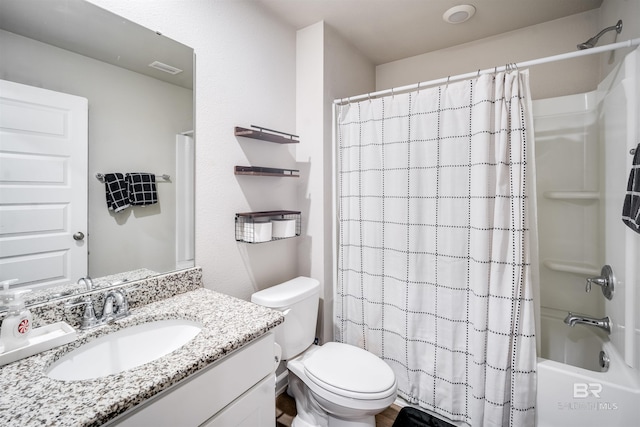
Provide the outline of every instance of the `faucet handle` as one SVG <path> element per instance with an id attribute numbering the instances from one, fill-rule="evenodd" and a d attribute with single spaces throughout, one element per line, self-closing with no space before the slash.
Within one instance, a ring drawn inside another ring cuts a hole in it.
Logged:
<path id="1" fill-rule="evenodd" d="M 591 291 L 591 287 L 592 283 L 594 283 L 599 286 L 604 287 L 608 285 L 607 281 L 608 282 L 606 277 L 598 276 L 594 277 L 587 278 L 586 283 L 586 287 L 585 289 L 587 293 Z"/>
<path id="2" fill-rule="evenodd" d="M 105 293 L 104 297 L 103 320 L 113 316 L 116 319 L 128 316 L 130 313 L 126 293 L 121 289 L 114 289 Z"/>
<path id="3" fill-rule="evenodd" d="M 603 295 L 609 300 L 611 300 L 613 296 L 615 277 L 612 269 L 610 265 L 605 265 L 601 270 L 601 275 L 599 276 L 591 277 L 586 279 L 586 285 L 585 290 L 587 293 L 590 292 L 592 283 L 601 287 Z"/>
<path id="4" fill-rule="evenodd" d="M 67 302 L 65 305 L 66 308 L 69 308 L 81 305 L 85 305 L 85 309 L 83 314 L 81 318 L 81 329 L 88 329 L 98 325 L 100 323 L 95 314 L 95 312 L 92 298 L 89 296 L 84 296 L 81 301 L 71 302 Z"/>

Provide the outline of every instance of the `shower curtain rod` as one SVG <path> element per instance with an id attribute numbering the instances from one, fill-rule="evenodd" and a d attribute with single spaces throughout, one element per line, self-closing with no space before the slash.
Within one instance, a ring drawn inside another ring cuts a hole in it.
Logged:
<path id="1" fill-rule="evenodd" d="M 636 38 L 630 40 L 592 48 L 521 62 L 517 63 L 507 64 L 503 66 L 476 71 L 418 83 L 399 87 L 346 98 L 334 99 L 334 104 L 339 105 L 370 98 L 384 96 L 390 94 L 400 93 L 428 86 L 466 79 L 481 75 L 504 71 L 510 68 L 522 68 L 569 59 L 620 49 L 621 48 L 632 47 L 640 45 L 640 38 Z"/>

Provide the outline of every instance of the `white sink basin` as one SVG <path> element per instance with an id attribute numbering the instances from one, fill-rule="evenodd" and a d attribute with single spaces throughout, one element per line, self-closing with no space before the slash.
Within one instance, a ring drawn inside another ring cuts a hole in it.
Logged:
<path id="1" fill-rule="evenodd" d="M 193 339 L 202 330 L 202 325 L 197 322 L 181 319 L 171 319 L 150 322 L 125 328 L 93 340 L 63 356 L 48 368 L 46 373 L 49 378 L 68 381 L 93 379 L 121 372 L 148 363 L 172 352 Z"/>

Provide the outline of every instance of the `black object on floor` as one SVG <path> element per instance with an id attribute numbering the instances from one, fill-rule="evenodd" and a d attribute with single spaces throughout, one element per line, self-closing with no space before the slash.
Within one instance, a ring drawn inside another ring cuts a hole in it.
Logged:
<path id="1" fill-rule="evenodd" d="M 393 427 L 454 427 L 452 424 L 445 422 L 417 409 L 410 407 L 403 407 L 400 411 L 392 426 Z"/>

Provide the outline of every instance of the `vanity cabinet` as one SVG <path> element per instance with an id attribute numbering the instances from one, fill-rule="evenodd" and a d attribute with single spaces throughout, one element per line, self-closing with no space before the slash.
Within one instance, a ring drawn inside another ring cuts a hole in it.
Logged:
<path id="1" fill-rule="evenodd" d="M 128 427 L 152 426 L 217 427 L 240 426 L 252 427 L 275 426 L 274 335 L 270 332 L 242 347 L 145 402 L 119 416 L 107 425 L 113 426 Z"/>

